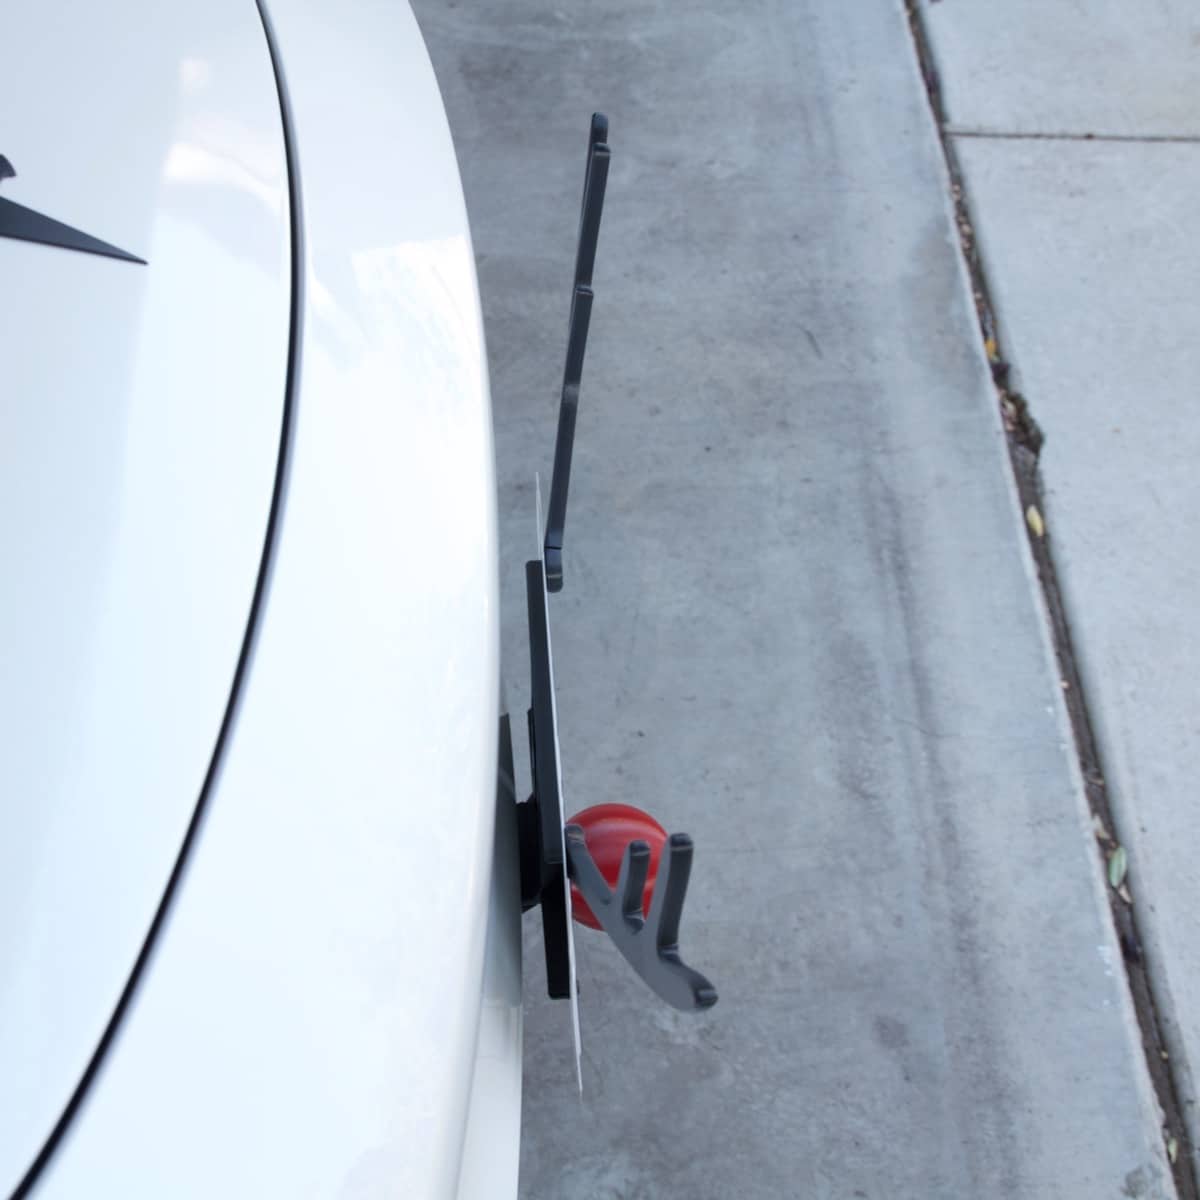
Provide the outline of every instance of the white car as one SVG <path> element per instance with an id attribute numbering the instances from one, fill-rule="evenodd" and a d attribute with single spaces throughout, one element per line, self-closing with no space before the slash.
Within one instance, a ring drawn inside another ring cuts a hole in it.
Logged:
<path id="1" fill-rule="evenodd" d="M 218 0 L 187 6 L 128 0 L 118 8 L 47 0 L 8 14 L 0 92 L 0 541 L 7 571 L 0 606 L 0 1194 L 46 1200 L 248 1197 L 511 1197 L 516 1193 L 521 1087 L 520 910 L 543 904 L 553 988 L 569 995 L 570 873 L 631 962 L 670 1003 L 704 1008 L 716 993 L 678 961 L 677 929 L 690 843 L 669 841 L 675 881 L 643 922 L 655 862 L 602 825 L 562 831 L 543 564 L 530 562 L 530 608 L 546 631 L 533 656 L 536 797 L 514 806 L 499 709 L 496 499 L 486 361 L 470 236 L 449 131 L 425 47 L 406 3 Z M 552 497 L 551 584 L 558 582 L 571 431 Z M 567 419 L 578 395 L 578 371 L 563 392 Z"/>

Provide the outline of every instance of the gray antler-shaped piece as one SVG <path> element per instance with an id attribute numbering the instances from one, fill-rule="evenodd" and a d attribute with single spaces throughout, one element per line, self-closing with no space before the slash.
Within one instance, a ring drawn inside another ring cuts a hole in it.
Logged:
<path id="1" fill-rule="evenodd" d="M 643 840 L 631 841 L 625 850 L 615 891 L 611 890 L 588 850 L 583 829 L 577 825 L 567 825 L 565 832 L 570 875 L 600 924 L 635 971 L 659 997 L 677 1009 L 687 1011 L 705 1009 L 717 1003 L 717 992 L 707 978 L 681 961 L 678 943 L 678 932 L 691 869 L 693 844 L 689 834 L 671 834 L 664 846 L 648 916 L 643 916 L 643 893 L 651 858 L 650 846 Z"/>

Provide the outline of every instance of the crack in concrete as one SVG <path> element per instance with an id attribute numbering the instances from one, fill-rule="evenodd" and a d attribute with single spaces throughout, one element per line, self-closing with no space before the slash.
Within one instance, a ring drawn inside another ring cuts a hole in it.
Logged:
<path id="1" fill-rule="evenodd" d="M 1101 756 L 1087 704 L 1048 535 L 1026 529 L 1051 625 L 1055 653 L 1086 795 L 1093 817 L 1100 822 L 1095 838 L 1107 896 L 1124 963 L 1125 974 L 1140 1029 L 1144 1058 L 1162 1115 L 1164 1143 L 1176 1143 L 1174 1160 L 1167 1152 L 1179 1200 L 1200 1200 L 1197 1161 L 1182 1114 L 1181 1094 L 1168 1054 L 1153 985 L 1146 968 L 1136 906 L 1108 885 L 1104 831 L 1117 828 L 1106 789 Z M 994 312 L 978 248 L 961 169 L 951 139 L 955 137 L 1137 141 L 1200 142 L 1200 138 L 1027 134 L 995 134 L 957 130 L 946 122 L 939 80 L 917 0 L 905 0 L 914 48 L 949 175 L 960 242 L 968 271 L 980 329 L 1007 432 L 1011 463 L 1023 513 L 1033 507 L 1044 514 L 1039 458 L 1043 437 L 1024 397 L 1008 388 L 1009 366 L 1003 356 Z"/>
<path id="2" fill-rule="evenodd" d="M 1054 132 L 1038 131 L 1004 131 L 955 126 L 945 122 L 941 127 L 941 135 L 967 139 L 994 140 L 1088 141 L 1114 143 L 1135 143 L 1200 144 L 1200 135 L 1176 134 L 1119 134 L 1113 133 L 1058 131 Z"/>

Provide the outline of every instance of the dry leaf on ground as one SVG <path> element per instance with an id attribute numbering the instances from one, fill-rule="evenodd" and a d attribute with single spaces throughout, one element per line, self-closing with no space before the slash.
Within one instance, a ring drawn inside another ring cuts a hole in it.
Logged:
<path id="1" fill-rule="evenodd" d="M 1128 864 L 1126 849 L 1122 846 L 1117 846 L 1110 855 L 1108 861 L 1108 877 L 1111 887 L 1119 889 L 1125 879 Z"/>

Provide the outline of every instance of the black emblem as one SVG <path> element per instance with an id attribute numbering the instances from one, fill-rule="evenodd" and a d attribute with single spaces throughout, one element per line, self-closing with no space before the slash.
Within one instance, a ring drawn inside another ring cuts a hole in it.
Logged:
<path id="1" fill-rule="evenodd" d="M 0 236 L 110 257 L 145 265 L 145 260 L 92 236 L 29 208 L 0 196 Z M 16 172 L 7 158 L 0 154 L 0 180 L 15 177 Z"/>

